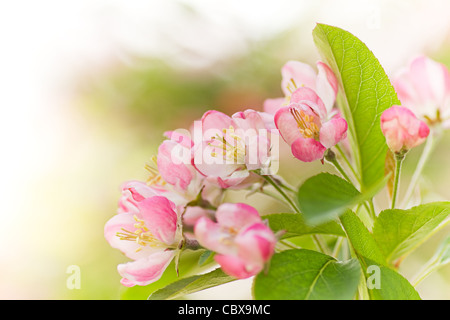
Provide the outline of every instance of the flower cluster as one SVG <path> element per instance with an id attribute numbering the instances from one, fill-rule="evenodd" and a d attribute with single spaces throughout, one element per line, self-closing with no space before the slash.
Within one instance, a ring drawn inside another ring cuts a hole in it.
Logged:
<path id="1" fill-rule="evenodd" d="M 214 259 L 227 274 L 237 278 L 248 278 L 262 271 L 274 253 L 278 238 L 255 208 L 243 203 L 222 203 L 223 196 L 227 189 L 241 190 L 253 188 L 257 185 L 263 186 L 268 178 L 276 174 L 278 162 L 278 146 L 279 136 L 290 147 L 293 157 L 304 162 L 319 160 L 323 162 L 327 151 L 346 139 L 348 124 L 334 104 L 340 86 L 331 69 L 323 62 L 317 62 L 317 72 L 309 65 L 296 61 L 288 61 L 281 70 L 284 97 L 265 100 L 263 111 L 248 109 L 230 116 L 215 110 L 208 111 L 187 130 L 173 130 L 165 133 L 166 139 L 160 145 L 152 164 L 147 166 L 149 173 L 147 181 L 129 181 L 122 185 L 118 211 L 105 225 L 104 234 L 111 246 L 120 250 L 133 261 L 118 265 L 118 271 L 122 278 L 121 283 L 126 286 L 146 285 L 158 280 L 173 259 L 187 247 L 205 248 L 214 252 Z M 442 65 L 422 56 L 411 64 L 410 70 L 404 71 L 394 83 L 403 106 L 392 106 L 381 115 L 380 129 L 385 136 L 388 147 L 396 154 L 403 154 L 424 141 L 430 132 L 428 125 L 449 123 L 450 109 L 450 74 Z M 272 183 L 279 180 L 270 178 Z"/>

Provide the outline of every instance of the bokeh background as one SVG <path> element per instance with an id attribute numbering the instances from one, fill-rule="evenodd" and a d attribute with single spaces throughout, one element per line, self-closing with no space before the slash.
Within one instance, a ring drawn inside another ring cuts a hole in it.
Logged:
<path id="1" fill-rule="evenodd" d="M 318 58 L 311 34 L 316 22 L 335 25 L 350 31 L 365 42 L 391 77 L 416 54 L 424 53 L 450 66 L 450 2 L 443 0 L 340 0 L 215 1 L 201 0 L 93 0 L 35 1 L 18 0 L 0 2 L 0 46 L 1 155 L 0 268 L 0 299 L 101 299 L 146 298 L 145 287 L 126 291 L 120 284 L 115 265 L 128 260 L 107 244 L 103 237 L 103 225 L 115 213 L 121 182 L 133 179 L 145 180 L 144 166 L 155 152 L 165 130 L 188 126 L 208 109 L 220 110 L 229 114 L 247 108 L 261 109 L 264 99 L 280 96 L 281 67 L 287 60 L 294 59 L 314 64 Z M 450 199 L 450 136 L 447 132 L 425 170 L 424 177 L 430 199 Z M 417 289 L 424 299 L 450 299 L 450 265 L 426 279 Z M 434 235 L 403 263 L 401 273 L 411 278 L 426 260 L 430 258 L 439 242 L 450 232 L 447 228 Z M 243 280 L 190 296 L 191 299 L 250 299 L 251 280 Z M 319 164 L 301 164 L 287 157 L 281 161 L 280 174 L 286 176 L 291 183 L 298 184 L 307 177 L 330 168 Z M 264 213 L 281 212 L 283 208 L 258 196 L 230 193 L 230 199 L 248 201 Z M 70 290 L 66 285 L 70 265 L 79 265 L 81 272 L 81 289 Z M 401 186 L 405 187 L 421 149 L 417 147 L 408 157 Z"/>

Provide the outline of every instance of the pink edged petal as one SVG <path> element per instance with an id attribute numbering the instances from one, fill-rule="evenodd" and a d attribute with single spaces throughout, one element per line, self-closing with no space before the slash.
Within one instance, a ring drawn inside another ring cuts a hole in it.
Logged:
<path id="1" fill-rule="evenodd" d="M 316 91 L 322 100 L 328 112 L 332 110 L 336 97 L 338 89 L 338 83 L 336 78 L 332 70 L 324 63 L 319 61 L 317 64 L 318 70 L 318 74 L 316 82 Z"/>
<path id="2" fill-rule="evenodd" d="M 306 87 L 301 87 L 293 92 L 291 98 L 290 103 L 299 103 L 307 104 L 314 112 L 318 114 L 321 119 L 326 119 L 328 111 L 325 107 L 324 103 L 314 90 Z"/>
<path id="3" fill-rule="evenodd" d="M 145 198 L 162 194 L 159 189 L 150 187 L 143 182 L 139 181 L 127 181 L 121 185 L 122 194 L 119 200 L 118 207 L 118 213 L 126 213 L 130 212 L 134 214 L 138 212 L 137 203 Z"/>
<path id="4" fill-rule="evenodd" d="M 104 230 L 104 234 L 105 238 L 111 246 L 119 250 L 123 253 L 129 258 L 134 260 L 138 259 L 155 251 L 155 249 L 149 246 L 146 246 L 136 253 L 136 250 L 140 247 L 135 241 L 121 240 L 117 233 L 123 233 L 127 231 L 133 232 L 137 229 L 133 226 L 136 222 L 133 217 L 133 214 L 129 213 L 114 215 L 105 225 Z"/>
<path id="5" fill-rule="evenodd" d="M 284 98 L 274 98 L 272 99 L 266 99 L 263 104 L 263 108 L 264 112 L 274 115 L 286 102 L 286 99 Z"/>
<path id="6" fill-rule="evenodd" d="M 348 125 L 345 119 L 338 117 L 336 117 L 322 124 L 320 131 L 320 141 L 323 146 L 328 149 L 340 142 L 342 140 L 346 138 L 347 134 Z"/>
<path id="7" fill-rule="evenodd" d="M 194 227 L 194 233 L 195 237 L 200 244 L 204 247 L 208 249 L 212 250 L 221 254 L 233 254 L 236 252 L 236 248 L 234 244 L 233 239 L 230 234 L 223 229 L 219 224 L 214 222 L 210 219 L 206 217 L 200 217 L 197 221 Z"/>
<path id="8" fill-rule="evenodd" d="M 227 274 L 236 278 L 241 279 L 245 279 L 257 274 L 262 270 L 262 266 L 258 265 L 246 265 L 244 261 L 240 257 L 232 255 L 216 255 L 214 258 L 220 265 L 223 271 Z"/>
<path id="9" fill-rule="evenodd" d="M 282 74 L 282 84 L 281 82 L 282 89 L 286 96 L 290 95 L 292 91 L 299 87 L 304 86 L 308 87 L 314 90 L 316 89 L 316 79 L 317 75 L 314 69 L 308 64 L 297 61 L 288 61 L 282 68 L 281 72 Z M 295 81 L 295 88 L 293 82 L 292 84 L 291 79 Z M 292 89 L 290 91 L 288 87 Z"/>
<path id="10" fill-rule="evenodd" d="M 255 223 L 261 222 L 261 218 L 257 210 L 253 207 L 243 203 L 224 203 L 217 208 L 216 214 L 216 218 L 218 222 L 221 226 L 234 229 L 239 230 Z"/>
<path id="11" fill-rule="evenodd" d="M 289 107 L 283 107 L 277 111 L 274 118 L 275 124 L 280 133 L 282 137 L 288 145 L 292 145 L 295 140 L 301 136 L 301 135 L 298 129 L 298 125 L 296 121 L 292 115 Z"/>
<path id="12" fill-rule="evenodd" d="M 178 129 L 177 130 L 164 132 L 164 136 L 165 136 L 169 139 L 187 148 L 191 148 L 193 146 L 193 142 L 191 138 L 191 134 L 188 130 L 182 129 L 183 130 Z"/>
<path id="13" fill-rule="evenodd" d="M 228 129 L 230 126 L 235 127 L 235 124 L 231 117 L 221 112 L 214 110 L 210 110 L 203 114 L 201 121 L 202 123 L 202 129 L 203 135 L 205 139 L 210 139 L 210 132 L 214 132 L 216 131 L 220 132 L 224 129 Z M 213 137 L 216 134 L 212 134 Z"/>
<path id="14" fill-rule="evenodd" d="M 145 258 L 123 264 L 119 264 L 117 269 L 122 278 L 121 283 L 126 286 L 131 287 L 135 285 L 145 286 L 160 279 L 165 270 L 168 266 L 175 255 L 175 251 L 171 250 L 161 251 L 152 254 Z"/>
<path id="15" fill-rule="evenodd" d="M 262 118 L 259 112 L 256 111 L 251 109 L 246 109 L 248 110 L 237 112 L 231 116 L 238 128 L 245 130 L 243 131 L 251 129 L 258 131 L 259 130 L 263 130 L 267 127 L 265 127 L 265 123 Z"/>
<path id="16" fill-rule="evenodd" d="M 294 141 L 291 146 L 291 151 L 294 156 L 298 159 L 305 162 L 311 162 L 317 160 L 322 159 L 326 150 L 326 148 L 318 141 L 312 138 L 306 138 L 300 137 Z"/>
<path id="17" fill-rule="evenodd" d="M 155 196 L 139 202 L 138 207 L 140 211 L 139 218 L 145 221 L 145 225 L 156 238 L 169 246 L 174 242 L 177 229 L 178 214 L 175 211 L 176 208 L 174 203 L 166 198 L 161 196 Z"/>
<path id="18" fill-rule="evenodd" d="M 273 135 L 276 131 L 276 134 L 278 134 L 278 130 L 276 128 L 274 120 L 274 114 L 269 113 L 265 112 L 260 112 L 260 115 L 264 122 L 265 126 L 265 128 L 271 132 Z"/>
<path id="19" fill-rule="evenodd" d="M 235 241 L 239 248 L 238 253 L 241 258 L 249 264 L 263 265 L 266 262 L 272 257 L 277 240 L 271 229 L 262 223 L 256 223 L 243 230 L 236 236 Z"/>
<path id="20" fill-rule="evenodd" d="M 171 140 L 167 140 L 162 142 L 158 149 L 158 155 L 157 160 L 158 170 L 164 180 L 171 185 L 179 186 L 181 189 L 186 190 L 194 177 L 194 169 L 191 165 L 191 150 Z"/>
<path id="21" fill-rule="evenodd" d="M 194 206 L 188 206 L 185 211 L 183 215 L 183 223 L 187 225 L 194 226 L 198 220 L 202 217 L 208 217 L 213 216 L 213 212 L 210 211 L 212 210 L 208 210 L 198 206 L 192 207 Z"/>

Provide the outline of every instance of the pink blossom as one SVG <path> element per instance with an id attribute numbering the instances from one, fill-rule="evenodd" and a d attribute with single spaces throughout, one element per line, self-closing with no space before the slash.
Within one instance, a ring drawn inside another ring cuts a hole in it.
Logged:
<path id="1" fill-rule="evenodd" d="M 409 68 L 401 70 L 393 82 L 399 98 L 403 106 L 410 108 L 418 117 L 427 119 L 430 124 L 442 122 L 444 127 L 450 127 L 450 72 L 444 65 L 424 56 L 419 56 L 410 63 Z"/>
<path id="2" fill-rule="evenodd" d="M 403 153 L 420 144 L 425 141 L 425 140 L 429 134 L 430 130 L 426 123 L 416 118 L 413 112 L 407 108 L 400 106 L 392 106 L 392 107 L 384 111 L 381 116 L 381 129 L 386 139 L 387 144 L 391 151 L 395 153 Z"/>
<path id="3" fill-rule="evenodd" d="M 193 164 L 193 157 L 192 148 L 193 144 L 189 137 L 172 132 L 169 134 L 170 139 L 163 141 L 158 148 L 157 165 L 159 174 L 164 181 L 172 186 L 174 190 L 181 194 L 186 198 L 191 199 L 195 198 L 202 188 L 203 176 L 198 173 Z"/>
<path id="4" fill-rule="evenodd" d="M 126 212 L 118 214 L 111 218 L 106 224 L 104 230 L 104 234 L 106 239 L 112 247 L 120 250 L 129 258 L 135 260 L 118 266 L 119 273 L 123 278 L 120 282 L 127 286 L 142 285 L 146 285 L 158 280 L 174 256 L 174 251 L 181 240 L 181 231 L 179 225 L 179 210 L 173 202 L 162 196 L 153 196 L 146 198 L 134 197 L 136 210 Z"/>
<path id="5" fill-rule="evenodd" d="M 318 74 L 310 65 L 297 61 L 289 61 L 281 68 L 282 78 L 281 86 L 286 98 L 267 99 L 264 103 L 264 110 L 269 113 L 274 114 L 278 111 L 278 109 L 289 104 L 292 95 L 299 87 L 307 87 L 317 93 L 329 114 L 333 108 L 337 93 L 338 85 L 335 75 L 327 65 L 322 62 L 317 62 Z"/>
<path id="6" fill-rule="evenodd" d="M 269 261 L 274 252 L 274 248 L 277 240 L 273 233 L 262 221 L 257 210 L 249 205 L 238 203 L 234 204 L 228 203 L 220 205 L 216 212 L 216 222 L 206 217 L 201 217 L 197 222 L 194 229 L 194 233 L 199 243 L 203 246 L 218 253 L 215 257 L 215 259 L 226 273 L 237 278 L 247 278 L 260 272 L 263 268 L 265 263 Z"/>
<path id="7" fill-rule="evenodd" d="M 288 106 L 280 108 L 275 115 L 275 123 L 285 141 L 291 148 L 292 154 L 298 159 L 305 162 L 309 162 L 323 158 L 325 151 L 346 138 L 347 128 L 347 122 L 337 114 L 330 119 L 325 106 L 321 99 L 313 90 L 306 87 L 301 87 L 292 93 L 291 102 Z"/>
<path id="8" fill-rule="evenodd" d="M 257 176 L 250 171 L 269 167 L 271 160 L 270 150 L 271 144 L 271 130 L 267 128 L 273 125 L 272 117 L 268 117 L 262 113 L 252 110 L 247 110 L 243 112 L 238 112 L 231 117 L 219 111 L 212 110 L 205 113 L 201 119 L 202 137 L 202 141 L 196 143 L 194 147 L 194 164 L 197 170 L 211 181 L 216 181 L 222 188 L 239 187 L 253 183 Z"/>

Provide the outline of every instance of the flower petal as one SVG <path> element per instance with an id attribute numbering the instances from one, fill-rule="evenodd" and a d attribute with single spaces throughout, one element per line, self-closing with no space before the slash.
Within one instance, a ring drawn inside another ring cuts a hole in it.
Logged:
<path id="1" fill-rule="evenodd" d="M 140 219 L 144 220 L 146 226 L 157 239 L 170 246 L 174 242 L 177 229 L 178 214 L 175 211 L 176 208 L 174 203 L 166 198 L 161 196 L 153 196 L 155 197 L 147 198 L 137 204 L 140 211 L 139 216 Z"/>
<path id="2" fill-rule="evenodd" d="M 304 86 L 308 87 L 314 90 L 316 89 L 316 79 L 317 75 L 314 69 L 308 64 L 297 61 L 288 61 L 282 68 L 281 72 L 282 74 L 282 84 L 281 82 L 282 89 L 286 96 L 288 96 L 297 88 Z M 291 81 L 292 78 L 295 83 L 295 88 Z M 292 89 L 290 91 L 288 87 Z"/>
<path id="3" fill-rule="evenodd" d="M 224 227 L 239 230 L 255 223 L 261 222 L 261 218 L 257 210 L 253 207 L 249 205 L 242 203 L 224 203 L 217 208 L 216 214 L 216 218 L 219 224 Z"/>
<path id="4" fill-rule="evenodd" d="M 145 286 L 160 279 L 165 270 L 168 266 L 175 255 L 175 251 L 171 250 L 161 251 L 152 254 L 145 258 L 123 264 L 118 264 L 118 272 L 123 278 L 120 282 L 126 286 L 131 287 L 135 285 Z"/>
<path id="5" fill-rule="evenodd" d="M 347 134 L 348 125 L 345 119 L 338 117 L 336 117 L 322 124 L 320 131 L 320 141 L 323 146 L 328 149 L 335 145 L 345 138 Z"/>
<path id="6" fill-rule="evenodd" d="M 179 187 L 183 190 L 186 190 L 194 177 L 194 169 L 191 165 L 191 150 L 172 140 L 167 140 L 162 142 L 158 149 L 158 155 L 157 160 L 158 170 L 164 180 L 168 183 Z"/>
<path id="7" fill-rule="evenodd" d="M 256 266 L 258 265 L 251 266 L 247 265 L 240 257 L 233 255 L 217 255 L 213 258 L 218 262 L 225 273 L 239 279 L 245 279 L 257 274 L 262 270 L 262 266 Z"/>
<path id="8" fill-rule="evenodd" d="M 292 145 L 295 140 L 301 136 L 301 135 L 298 129 L 298 125 L 296 121 L 292 115 L 289 107 L 283 107 L 277 111 L 274 118 L 275 124 L 279 131 L 282 137 L 288 145 Z"/>
<path id="9" fill-rule="evenodd" d="M 318 141 L 312 138 L 307 138 L 299 137 L 292 143 L 291 148 L 292 154 L 298 159 L 305 162 L 311 162 L 317 160 L 322 159 L 326 150 L 326 148 Z"/>
<path id="10" fill-rule="evenodd" d="M 324 63 L 319 61 L 317 64 L 318 70 L 318 75 L 316 81 L 316 91 L 322 100 L 325 106 L 328 113 L 332 110 L 336 97 L 338 89 L 338 83 L 336 78 L 332 70 Z"/>

